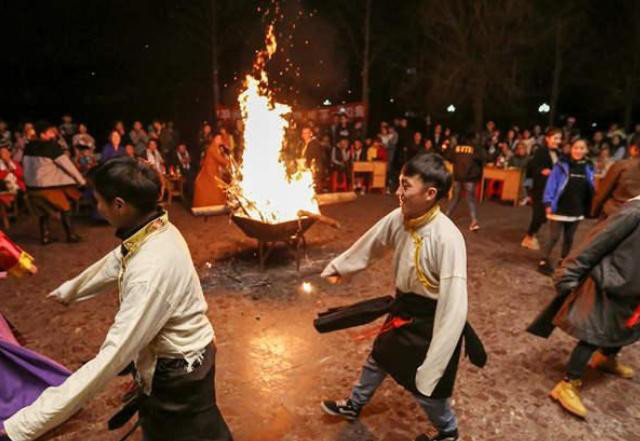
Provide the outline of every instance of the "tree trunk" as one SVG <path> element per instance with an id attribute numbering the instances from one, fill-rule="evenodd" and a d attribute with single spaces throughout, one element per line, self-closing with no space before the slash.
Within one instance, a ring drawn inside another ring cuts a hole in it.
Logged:
<path id="1" fill-rule="evenodd" d="M 366 137 L 368 130 L 368 124 L 370 100 L 369 80 L 370 58 L 370 26 L 371 18 L 372 0 L 366 0 L 365 18 L 364 49 L 362 75 L 362 100 L 365 110 L 365 116 L 363 122 L 363 131 Z"/>
<path id="2" fill-rule="evenodd" d="M 480 133 L 482 129 L 483 125 L 484 117 L 484 104 L 486 89 L 486 82 L 482 75 L 477 75 L 475 83 L 475 87 L 473 91 L 473 100 L 472 104 L 473 112 L 473 129 L 475 133 Z"/>
<path id="3" fill-rule="evenodd" d="M 559 95 L 560 82 L 560 78 L 562 70 L 562 31 L 563 25 L 561 19 L 558 19 L 556 23 L 554 67 L 551 91 L 551 99 L 548 125 L 553 127 L 556 116 L 556 113 Z"/>
<path id="4" fill-rule="evenodd" d="M 217 111 L 220 105 L 219 71 L 218 62 L 218 44 L 217 35 L 218 31 L 217 26 L 217 0 L 211 0 L 211 57 L 212 79 L 212 113 L 213 121 L 215 122 L 217 118 Z"/>
<path id="5" fill-rule="evenodd" d="M 624 123 L 623 126 L 626 133 L 628 133 L 631 128 L 631 124 L 633 109 L 634 88 L 633 83 L 633 79 L 631 74 L 627 74 L 625 78 L 625 96 L 624 115 L 623 119 Z"/>

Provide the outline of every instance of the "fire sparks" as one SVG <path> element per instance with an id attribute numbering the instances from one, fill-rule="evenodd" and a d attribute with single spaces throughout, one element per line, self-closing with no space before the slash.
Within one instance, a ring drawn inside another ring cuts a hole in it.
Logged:
<path id="1" fill-rule="evenodd" d="M 238 97 L 244 124 L 244 149 L 241 163 L 232 172 L 232 183 L 227 190 L 230 199 L 236 203 L 236 214 L 269 223 L 278 223 L 298 219 L 300 210 L 312 213 L 320 213 L 315 195 L 312 170 L 304 165 L 304 161 L 297 161 L 295 171 L 291 176 L 287 172 L 287 168 L 281 157 L 288 122 L 285 116 L 291 112 L 291 107 L 275 101 L 269 87 L 267 74 L 264 68 L 267 60 L 278 50 L 273 26 L 269 26 L 266 38 L 266 49 L 258 52 L 254 65 L 255 75 L 246 75 L 244 91 Z"/>

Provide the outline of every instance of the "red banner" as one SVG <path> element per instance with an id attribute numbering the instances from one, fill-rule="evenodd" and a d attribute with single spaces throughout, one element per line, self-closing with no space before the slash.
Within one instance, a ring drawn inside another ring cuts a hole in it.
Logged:
<path id="1" fill-rule="evenodd" d="M 357 118 L 365 118 L 367 113 L 365 105 L 361 102 L 355 102 L 339 105 L 329 106 L 325 106 L 313 109 L 305 110 L 297 110 L 293 111 L 293 115 L 296 120 L 310 120 L 321 123 L 329 123 L 333 115 L 338 114 L 346 114 L 350 119 Z M 232 109 L 220 107 L 217 111 L 217 116 L 218 120 L 226 121 L 240 119 L 241 114 L 239 109 Z"/>

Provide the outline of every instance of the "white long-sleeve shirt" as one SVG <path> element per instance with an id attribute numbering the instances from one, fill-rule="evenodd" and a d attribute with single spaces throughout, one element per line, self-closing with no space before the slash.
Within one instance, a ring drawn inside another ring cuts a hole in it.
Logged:
<path id="1" fill-rule="evenodd" d="M 436 208 L 426 215 L 423 222 L 413 227 L 406 225 L 400 208 L 393 211 L 379 221 L 345 252 L 330 262 L 323 272 L 323 277 L 335 274 L 345 275 L 362 270 L 387 247 L 394 247 L 393 263 L 396 288 L 403 292 L 419 294 L 437 300 L 432 339 L 424 361 L 417 371 L 416 378 L 416 387 L 423 394 L 428 396 L 432 393 L 443 374 L 462 333 L 467 318 L 467 267 L 466 249 L 463 236 L 453 222 Z"/>
<path id="2" fill-rule="evenodd" d="M 60 386 L 47 388 L 34 403 L 20 410 L 3 424 L 11 441 L 31 441 L 68 419 L 114 377 L 132 361 L 134 361 L 145 393 L 150 394 L 157 357 L 185 359 L 190 367 L 202 354 L 204 349 L 214 338 L 213 329 L 206 315 L 207 305 L 187 245 L 179 231 L 168 220 L 166 214 L 151 222 L 125 241 L 122 245 L 129 251 L 124 258 L 120 246 L 88 268 L 77 277 L 64 283 L 49 295 L 65 303 L 87 299 L 108 288 L 119 286 L 120 306 L 114 321 L 98 354 L 76 371 Z"/>

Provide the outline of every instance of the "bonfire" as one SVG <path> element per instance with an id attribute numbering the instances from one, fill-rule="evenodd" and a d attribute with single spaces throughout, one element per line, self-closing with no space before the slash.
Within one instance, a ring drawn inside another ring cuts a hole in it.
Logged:
<path id="1" fill-rule="evenodd" d="M 285 145 L 285 134 L 288 127 L 287 115 L 292 111 L 290 106 L 276 102 L 269 87 L 268 77 L 265 68 L 266 63 L 276 51 L 277 45 L 272 25 L 266 34 L 266 48 L 258 52 L 254 66 L 254 73 L 246 75 L 244 89 L 238 97 L 244 126 L 244 148 L 241 162 L 231 162 L 231 183 L 220 183 L 225 190 L 234 215 L 244 217 L 268 224 L 276 224 L 296 220 L 303 216 L 316 215 L 320 214 L 314 188 L 313 173 L 303 160 L 297 160 L 292 172 L 283 159 L 282 151 Z"/>

